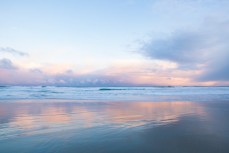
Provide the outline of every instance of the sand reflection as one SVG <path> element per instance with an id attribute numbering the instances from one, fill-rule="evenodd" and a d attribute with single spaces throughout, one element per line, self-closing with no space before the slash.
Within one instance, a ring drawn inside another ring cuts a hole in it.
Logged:
<path id="1" fill-rule="evenodd" d="M 197 102 L 78 102 L 76 101 L 62 102 L 55 101 L 51 102 L 46 102 L 21 103 L 17 102 L 11 103 L 0 103 L 0 143 L 0 152 L 6 152 L 5 150 L 11 150 L 7 152 L 29 152 L 34 150 L 37 152 L 93 152 L 129 152 L 133 153 L 144 152 L 185 152 L 189 153 L 196 152 L 223 152 L 228 153 L 227 143 L 229 142 L 228 131 L 229 123 L 227 118 L 228 114 L 228 102 L 205 103 Z"/>
<path id="2" fill-rule="evenodd" d="M 130 103 L 114 104 L 107 109 L 108 118 L 112 120 L 112 122 L 119 123 L 126 123 L 130 122 L 133 123 L 129 126 L 134 126 L 134 124 L 139 125 L 140 123 L 143 124 L 150 122 L 160 123 L 163 124 L 177 121 L 181 116 L 194 114 L 199 116 L 206 115 L 206 114 L 203 109 L 199 104 L 191 102 L 156 102 L 158 103 L 150 102 L 141 102 L 137 103 Z"/>
<path id="3" fill-rule="evenodd" d="M 10 127 L 12 127 L 16 130 L 18 129 L 23 130 L 30 129 L 30 131 L 34 129 L 49 129 L 62 130 L 67 127 L 73 129 L 85 128 L 108 125 L 108 126 L 121 127 L 132 127 L 141 126 L 147 124 L 152 124 L 156 125 L 167 124 L 178 121 L 180 117 L 187 115 L 193 115 L 202 116 L 206 115 L 206 114 L 203 108 L 199 103 L 191 102 L 101 102 L 93 103 L 85 102 L 81 103 L 77 102 L 67 102 L 57 103 L 54 102 L 50 103 L 24 103 L 26 104 L 17 103 L 11 104 L 11 109 L 5 110 L 1 108 L 1 114 L 2 118 L 6 117 L 8 119 L 4 119 Z M 7 103 L 3 104 L 0 105 L 7 105 Z M 4 108 L 9 108 L 7 107 L 1 107 Z"/>
<path id="4" fill-rule="evenodd" d="M 42 113 L 42 120 L 44 120 L 44 121 L 52 123 L 52 122 L 55 123 L 66 123 L 70 121 L 71 119 L 70 115 L 67 113 L 65 109 L 59 107 L 55 108 L 57 107 L 51 107 L 47 109 L 45 109 Z"/>

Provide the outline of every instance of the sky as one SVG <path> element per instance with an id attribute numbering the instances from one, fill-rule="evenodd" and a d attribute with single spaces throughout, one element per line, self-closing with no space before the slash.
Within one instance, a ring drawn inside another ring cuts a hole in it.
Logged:
<path id="1" fill-rule="evenodd" d="M 47 85 L 70 86 L 154 86 L 163 85 L 187 86 L 191 85 L 200 86 L 220 86 L 229 85 L 229 4 L 229 0 L 92 0 L 19 0 L 0 0 L 0 85 Z"/>

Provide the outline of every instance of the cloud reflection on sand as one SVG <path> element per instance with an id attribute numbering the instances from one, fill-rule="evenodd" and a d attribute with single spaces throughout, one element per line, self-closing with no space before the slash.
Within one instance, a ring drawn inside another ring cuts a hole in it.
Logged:
<path id="1" fill-rule="evenodd" d="M 11 128 L 14 134 L 19 135 L 24 134 L 22 135 L 41 133 L 47 133 L 71 129 L 75 130 L 79 129 L 96 127 L 101 126 L 109 126 L 115 128 L 121 127 L 126 128 L 132 128 L 140 126 L 144 127 L 144 125 L 149 124 L 157 126 L 167 124 L 178 121 L 180 117 L 189 115 L 193 115 L 202 116 L 206 114 L 203 108 L 200 103 L 188 102 L 74 102 L 71 101 L 67 102 L 52 102 L 46 103 L 42 102 L 26 103 L 21 102 L 5 103 L 0 103 L 1 107 L 1 120 L 2 120 L 1 124 L 6 127 Z M 1 133 L 5 136 L 12 134 L 12 133 L 4 129 L 0 129 Z"/>
<path id="2" fill-rule="evenodd" d="M 134 126 L 143 125 L 149 123 L 154 123 L 158 125 L 163 124 L 168 124 L 172 122 L 179 120 L 179 117 L 186 115 L 192 115 L 192 114 L 196 115 L 201 116 L 206 114 L 203 109 L 199 104 L 190 102 L 156 102 L 158 103 L 150 102 L 140 102 L 138 103 L 130 103 L 114 104 L 111 109 L 107 109 L 108 119 L 111 119 L 112 122 L 118 124 L 127 124 L 132 127 Z"/>

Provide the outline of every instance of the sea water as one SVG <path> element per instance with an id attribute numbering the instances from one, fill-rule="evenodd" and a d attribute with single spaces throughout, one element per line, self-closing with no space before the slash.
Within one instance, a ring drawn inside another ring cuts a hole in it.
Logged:
<path id="1" fill-rule="evenodd" d="M 0 86 L 0 99 L 6 100 L 7 99 L 63 99 L 86 100 L 144 100 L 163 101 L 186 100 L 196 100 L 200 101 L 219 100 L 217 99 L 224 100 L 229 100 L 229 87 L 180 87 L 182 86 L 174 87 L 161 86 L 155 87 L 67 87 L 45 86 Z"/>
<path id="2" fill-rule="evenodd" d="M 228 153 L 229 151 L 229 88 L 227 87 L 105 87 L 86 87 L 82 88 L 76 87 L 30 86 L 32 87 L 10 86 L 2 86 L 0 89 L 0 153 L 64 153 L 89 153 L 93 152 L 100 153 L 137 153 L 141 152 L 148 153 L 154 152 L 173 153 L 183 152 L 188 153 L 195 153 L 199 152 L 210 153 Z"/>

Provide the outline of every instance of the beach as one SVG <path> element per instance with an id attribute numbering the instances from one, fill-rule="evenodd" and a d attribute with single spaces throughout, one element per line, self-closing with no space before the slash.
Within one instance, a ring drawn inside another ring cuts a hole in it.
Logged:
<path id="1" fill-rule="evenodd" d="M 67 1 L 59 0 L 0 0 L 0 108 L 0 153 L 229 153 L 229 31 L 229 0 L 112 0 L 71 0 Z"/>
<path id="2" fill-rule="evenodd" d="M 14 152 L 21 153 L 39 153 L 43 152 L 52 153 L 59 153 L 63 152 L 70 153 L 77 152 L 81 153 L 97 152 L 101 153 L 110 152 L 129 152 L 133 153 L 144 152 L 179 152 L 194 153 L 198 152 L 213 153 L 217 152 L 224 153 L 229 152 L 228 141 L 229 143 L 229 121 L 227 117 L 229 116 L 229 101 L 225 100 L 211 101 L 190 101 L 186 100 L 180 101 L 151 101 L 111 100 L 85 100 L 53 99 L 2 99 L 0 102 L 0 153 L 10 153 Z"/>

